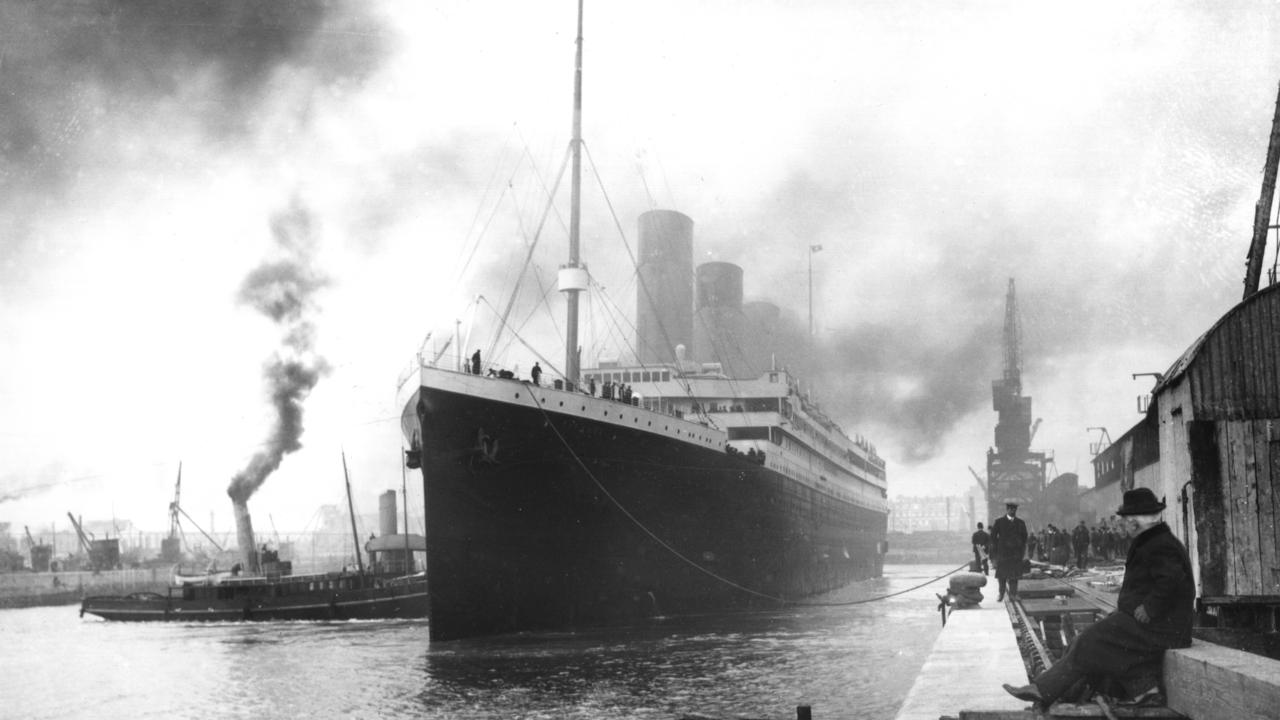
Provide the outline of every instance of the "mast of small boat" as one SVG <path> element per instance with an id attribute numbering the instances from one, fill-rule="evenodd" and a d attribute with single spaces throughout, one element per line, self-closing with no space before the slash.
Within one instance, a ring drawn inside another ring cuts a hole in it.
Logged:
<path id="1" fill-rule="evenodd" d="M 405 463 L 400 462 L 402 473 L 402 488 L 403 506 L 402 511 L 404 524 L 403 529 L 405 543 L 406 575 L 412 574 L 413 570 L 413 557 L 410 545 L 408 517 L 407 474 Z M 400 457 L 404 457 L 404 451 L 402 446 Z"/>
<path id="2" fill-rule="evenodd" d="M 567 293 L 566 352 L 565 372 L 567 387 L 571 389 L 577 385 L 579 372 L 578 329 L 579 293 L 586 288 L 586 273 L 580 262 L 581 147 L 582 143 L 581 121 L 582 111 L 583 0 L 579 0 L 578 5 L 574 91 L 573 126 L 571 145 L 572 166 L 571 171 L 571 205 L 569 235 L 569 261 L 560 271 L 560 291 Z"/>
<path id="3" fill-rule="evenodd" d="M 356 524 L 349 477 L 345 455 L 345 451 L 342 451 L 342 458 L 345 482 L 354 543 L 355 552 L 359 573 L 363 575 L 364 571 L 359 544 L 359 539 Z"/>

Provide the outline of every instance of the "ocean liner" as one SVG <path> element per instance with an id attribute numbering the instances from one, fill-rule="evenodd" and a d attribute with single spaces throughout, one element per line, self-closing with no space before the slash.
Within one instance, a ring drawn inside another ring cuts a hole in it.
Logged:
<path id="1" fill-rule="evenodd" d="M 475 359 L 446 368 L 421 357 L 400 389 L 407 466 L 421 471 L 424 482 L 429 629 L 434 640 L 530 630 L 550 630 L 645 621 L 657 617 L 786 605 L 881 573 L 886 546 L 887 494 L 885 464 L 868 441 L 851 439 L 802 391 L 796 377 L 774 363 L 770 324 L 777 318 L 775 305 L 742 302 L 742 269 L 724 262 L 692 267 L 692 220 L 676 211 L 646 212 L 639 220 L 637 340 L 632 359 L 579 368 L 577 298 L 590 282 L 579 255 L 582 23 L 579 3 L 571 172 L 573 180 L 568 262 L 560 269 L 559 284 L 568 308 L 565 366 L 557 379 L 521 378 Z"/>

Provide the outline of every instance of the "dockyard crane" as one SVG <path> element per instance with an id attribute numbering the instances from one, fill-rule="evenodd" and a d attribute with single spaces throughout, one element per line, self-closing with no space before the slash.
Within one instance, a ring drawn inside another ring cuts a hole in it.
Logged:
<path id="1" fill-rule="evenodd" d="M 75 531 L 80 544 L 86 555 L 90 564 L 95 570 L 97 569 L 90 540 L 80 524 L 72 513 L 68 512 L 67 514 Z"/>
<path id="2" fill-rule="evenodd" d="M 33 548 L 37 546 L 37 544 L 30 532 L 28 527 L 24 525 L 24 529 L 28 543 L 28 548 Z"/>
<path id="3" fill-rule="evenodd" d="M 983 491 L 984 495 L 988 492 L 985 484 L 979 475 L 970 465 L 968 468 L 981 490 Z"/>
<path id="4" fill-rule="evenodd" d="M 1030 429 L 1028 442 L 1033 441 L 1037 431 L 1042 422 L 1042 418 L 1036 418 L 1032 425 Z"/>

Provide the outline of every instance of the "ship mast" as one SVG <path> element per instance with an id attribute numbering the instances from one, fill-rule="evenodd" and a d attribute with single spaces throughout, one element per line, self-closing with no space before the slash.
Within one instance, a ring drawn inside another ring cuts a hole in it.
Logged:
<path id="1" fill-rule="evenodd" d="M 566 293 L 567 309 L 565 377 L 567 390 L 577 386 L 579 373 L 578 328 L 579 293 L 587 288 L 587 270 L 580 262 L 581 152 L 582 142 L 581 124 L 582 106 L 583 0 L 579 0 L 578 5 L 574 90 L 573 123 L 571 145 L 571 202 L 569 236 L 569 260 L 559 271 L 559 290 Z"/>

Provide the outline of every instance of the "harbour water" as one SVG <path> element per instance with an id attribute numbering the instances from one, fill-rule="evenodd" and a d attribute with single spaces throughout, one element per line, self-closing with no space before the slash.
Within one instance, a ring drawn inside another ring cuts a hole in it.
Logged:
<path id="1" fill-rule="evenodd" d="M 945 579 L 874 603 L 842 604 L 907 590 L 955 568 L 944 565 L 886 566 L 884 576 L 821 598 L 828 605 L 711 617 L 669 619 L 642 626 L 571 633 L 544 633 L 429 643 L 426 621 L 189 624 L 113 623 L 78 616 L 78 606 L 0 610 L 0 716 L 29 718 L 127 717 L 132 718 L 591 718 L 677 718 L 683 715 L 794 719 L 797 705 L 810 705 L 814 718 L 893 718 L 941 627 L 934 593 L 945 589 Z"/>

